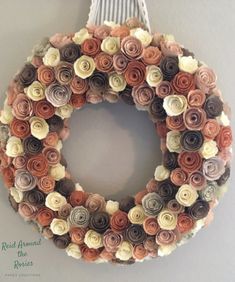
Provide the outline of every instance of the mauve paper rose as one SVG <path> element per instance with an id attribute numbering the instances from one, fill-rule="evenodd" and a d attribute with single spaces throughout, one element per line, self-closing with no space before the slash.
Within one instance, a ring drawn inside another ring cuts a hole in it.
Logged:
<path id="1" fill-rule="evenodd" d="M 114 54 L 113 59 L 113 66 L 117 73 L 124 73 L 127 67 L 130 60 L 124 55 L 126 54 L 124 54 L 120 52 L 121 53 Z"/>
<path id="2" fill-rule="evenodd" d="M 66 85 L 60 85 L 59 83 L 55 83 L 53 84 L 52 84 L 47 88 L 45 92 L 46 98 L 54 107 L 59 107 L 65 105 L 69 102 L 71 94 L 72 94 L 70 88 Z"/>
<path id="3" fill-rule="evenodd" d="M 79 45 L 78 45 L 74 43 L 70 43 L 65 45 L 61 48 L 60 49 L 60 54 L 61 60 L 70 63 L 74 63 L 80 56 L 80 50 Z"/>
<path id="4" fill-rule="evenodd" d="M 145 107 L 149 106 L 150 104 L 153 100 L 155 96 L 155 94 L 153 88 L 150 87 L 146 84 L 144 84 L 133 88 L 132 93 L 133 98 L 136 105 L 136 106 Z"/>
<path id="5" fill-rule="evenodd" d="M 124 54 L 129 58 L 132 59 L 136 59 L 140 57 L 143 51 L 143 47 L 141 41 L 133 36 L 127 36 L 129 37 L 125 37 L 121 42 L 121 49 Z"/>
<path id="6" fill-rule="evenodd" d="M 97 70 L 98 70 L 102 72 L 109 73 L 113 68 L 114 67 L 113 62 L 113 57 L 110 55 L 104 52 L 101 52 L 94 57 L 96 58 L 94 58 Z"/>
<path id="7" fill-rule="evenodd" d="M 27 221 L 34 220 L 37 214 L 38 208 L 26 202 L 21 202 L 19 205 L 18 210 L 19 214 Z"/>
<path id="8" fill-rule="evenodd" d="M 13 114 L 17 119 L 22 120 L 27 120 L 32 116 L 33 112 L 33 108 L 31 100 L 24 94 L 18 94 L 12 105 L 12 110 Z"/>
<path id="9" fill-rule="evenodd" d="M 55 35 L 50 38 L 50 43 L 56 48 L 61 48 L 68 44 L 72 43 L 72 33 L 71 35 L 67 35 L 60 33 L 56 33 Z"/>
<path id="10" fill-rule="evenodd" d="M 203 189 L 205 187 L 206 183 L 206 179 L 202 172 L 200 171 L 196 171 L 192 173 L 191 173 L 189 177 L 189 183 L 194 189 L 199 190 Z"/>
<path id="11" fill-rule="evenodd" d="M 65 62 L 60 62 L 55 68 L 55 76 L 58 82 L 62 85 L 66 85 L 70 84 L 74 76 L 74 72 L 73 65 L 69 63 Z"/>
<path id="12" fill-rule="evenodd" d="M 214 157 L 204 161 L 203 166 L 203 172 L 207 180 L 211 180 L 211 181 L 219 179 L 221 175 L 225 172 L 225 165 L 223 160 L 218 157 Z"/>
<path id="13" fill-rule="evenodd" d="M 188 104 L 192 107 L 198 107 L 200 108 L 204 104 L 206 97 L 205 93 L 202 91 L 198 89 L 197 89 L 190 91 L 187 96 Z"/>
<path id="14" fill-rule="evenodd" d="M 216 75 L 213 70 L 205 66 L 200 66 L 202 67 L 199 67 L 195 75 L 195 79 L 197 87 L 203 91 L 203 92 L 208 93 L 213 89 L 216 87 L 216 82 L 217 78 Z"/>
<path id="15" fill-rule="evenodd" d="M 186 110 L 183 115 L 184 123 L 188 130 L 201 130 L 203 129 L 206 122 L 206 114 L 204 110 L 200 108 L 190 108 Z"/>
<path id="16" fill-rule="evenodd" d="M 109 252 L 113 252 L 117 251 L 118 247 L 119 247 L 123 240 L 123 236 L 120 234 L 116 233 L 111 230 L 107 230 L 103 235 L 103 242 L 105 249 Z"/>
<path id="17" fill-rule="evenodd" d="M 24 191 L 29 191 L 36 187 L 37 181 L 36 177 L 31 174 L 31 173 L 26 170 L 20 169 L 21 170 L 17 170 L 15 174 L 15 187 L 21 191 L 26 192 Z"/>
<path id="18" fill-rule="evenodd" d="M 167 41 L 161 40 L 160 43 L 161 50 L 165 57 L 166 56 L 174 56 L 176 57 L 180 55 L 183 55 L 183 51 L 181 47 L 178 42 L 172 41 Z"/>
<path id="19" fill-rule="evenodd" d="M 155 240 L 156 238 L 156 243 L 161 246 L 162 245 L 169 245 L 175 243 L 177 239 L 176 233 L 174 231 L 170 230 L 159 230 L 157 234 L 156 235 Z"/>

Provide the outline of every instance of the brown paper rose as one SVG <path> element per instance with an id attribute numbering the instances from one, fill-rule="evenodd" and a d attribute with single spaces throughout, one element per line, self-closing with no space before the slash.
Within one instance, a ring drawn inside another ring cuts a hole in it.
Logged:
<path id="1" fill-rule="evenodd" d="M 111 216 L 110 223 L 111 228 L 113 231 L 118 233 L 124 231 L 130 223 L 128 217 L 127 213 L 119 210 L 120 211 L 117 211 Z"/>
<path id="2" fill-rule="evenodd" d="M 14 118 L 10 125 L 11 134 L 22 139 L 28 137 L 30 134 L 30 125 L 28 121 L 19 120 L 15 118 Z"/>
<path id="3" fill-rule="evenodd" d="M 198 152 L 192 152 L 182 151 L 178 156 L 178 163 L 181 168 L 186 172 L 192 172 L 196 171 L 200 169 L 202 165 L 202 158 Z"/>
<path id="4" fill-rule="evenodd" d="M 142 85 L 137 86 L 133 88 L 132 93 L 133 99 L 136 105 L 139 106 L 146 107 L 150 105 L 150 104 L 153 100 L 155 96 L 154 90 L 146 84 L 142 84 Z"/>
<path id="5" fill-rule="evenodd" d="M 183 131 L 187 128 L 186 127 L 184 123 L 183 117 L 183 113 L 182 115 L 175 116 L 169 117 L 171 116 L 167 116 L 166 120 L 166 124 L 167 126 L 170 130 Z"/>
<path id="6" fill-rule="evenodd" d="M 82 53 L 89 56 L 94 57 L 100 52 L 101 41 L 99 39 L 95 38 L 90 38 L 88 39 L 87 39 L 82 43 L 81 48 Z"/>
<path id="7" fill-rule="evenodd" d="M 177 222 L 177 228 L 180 233 L 186 233 L 190 231 L 193 228 L 194 224 L 194 220 L 190 217 L 191 216 L 185 213 L 182 213 L 178 215 Z"/>
<path id="8" fill-rule="evenodd" d="M 181 72 L 177 73 L 172 81 L 172 86 L 175 91 L 180 94 L 187 95 L 190 91 L 195 89 L 195 84 L 194 77 L 192 74 L 180 71 Z"/>
<path id="9" fill-rule="evenodd" d="M 55 109 L 51 103 L 50 103 L 46 100 L 41 100 L 33 103 L 34 114 L 39 117 L 44 119 L 48 119 L 52 117 L 55 113 Z"/>
<path id="10" fill-rule="evenodd" d="M 39 177 L 38 184 L 38 189 L 45 193 L 46 194 L 48 194 L 54 191 L 55 184 L 55 180 L 50 176 L 44 176 L 40 178 Z"/>
<path id="11" fill-rule="evenodd" d="M 124 74 L 126 82 L 131 86 L 134 86 L 141 85 L 144 81 L 145 80 L 146 68 L 144 64 L 140 62 L 136 61 L 131 61 L 128 65 Z"/>
<path id="12" fill-rule="evenodd" d="M 44 207 L 40 209 L 37 214 L 36 219 L 41 226 L 46 226 L 50 225 L 50 224 L 55 216 L 54 212 L 50 209 L 46 207 Z"/>
<path id="13" fill-rule="evenodd" d="M 75 76 L 72 80 L 70 86 L 71 89 L 74 94 L 83 94 L 87 92 L 85 91 L 87 91 L 89 87 L 88 82 L 88 80 L 80 78 L 81 77 Z"/>
<path id="14" fill-rule="evenodd" d="M 73 207 L 78 206 L 84 205 L 87 199 L 87 195 L 88 196 L 84 191 L 74 191 L 70 194 L 69 201 L 70 203 Z"/>
<path id="15" fill-rule="evenodd" d="M 113 67 L 113 57 L 108 54 L 104 52 L 101 52 L 94 58 L 97 70 L 107 73 L 112 71 Z"/>
<path id="16" fill-rule="evenodd" d="M 47 85 L 48 85 L 55 81 L 55 74 L 53 68 L 48 66 L 42 65 L 38 68 L 37 73 L 38 71 L 38 79 L 42 84 Z"/>
<path id="17" fill-rule="evenodd" d="M 86 97 L 87 96 L 83 95 L 72 94 L 70 100 L 70 102 L 69 102 L 74 108 L 79 109 L 83 107 L 86 102 Z"/>
<path id="18" fill-rule="evenodd" d="M 188 176 L 186 172 L 180 168 L 177 168 L 172 171 L 171 172 L 170 178 L 173 184 L 175 184 L 177 186 L 181 186 L 187 182 Z"/>
<path id="19" fill-rule="evenodd" d="M 27 169 L 33 176 L 42 177 L 40 176 L 45 176 L 47 173 L 49 168 L 47 159 L 45 157 L 43 154 L 39 154 L 39 155 L 34 156 L 28 159 L 27 165 Z"/>

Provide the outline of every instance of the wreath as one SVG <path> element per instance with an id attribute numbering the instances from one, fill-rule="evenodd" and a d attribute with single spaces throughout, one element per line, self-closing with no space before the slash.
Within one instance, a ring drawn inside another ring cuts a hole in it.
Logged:
<path id="1" fill-rule="evenodd" d="M 73 34 L 57 34 L 35 46 L 32 55 L 10 83 L 0 118 L 0 169 L 5 185 L 8 189 L 10 203 L 14 210 L 20 214 L 25 221 L 34 223 L 45 238 L 52 240 L 57 247 L 65 250 L 69 256 L 91 262 L 107 262 L 128 264 L 170 254 L 176 247 L 183 244 L 211 221 L 213 214 L 212 210 L 225 190 L 225 186 L 230 174 L 230 166 L 232 137 L 228 108 L 224 103 L 216 84 L 216 76 L 213 70 L 195 58 L 194 54 L 175 41 L 172 35 L 156 33 L 150 34 L 137 19 L 130 19 L 121 25 L 106 21 L 104 25 L 86 27 Z M 67 169 L 67 164 L 61 153 L 62 143 L 69 135 L 68 121 L 74 109 L 81 109 L 87 103 L 95 104 L 105 101 L 112 103 L 122 100 L 126 103 L 146 112 L 155 126 L 161 140 L 162 164 L 158 166 L 145 188 L 133 196 L 127 196 L 119 202 L 112 199 L 106 199 L 97 193 L 86 192 L 79 184 L 74 182 Z"/>

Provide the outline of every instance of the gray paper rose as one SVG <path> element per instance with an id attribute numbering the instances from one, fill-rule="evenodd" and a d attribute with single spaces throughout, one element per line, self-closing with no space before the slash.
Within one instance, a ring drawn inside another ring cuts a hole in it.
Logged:
<path id="1" fill-rule="evenodd" d="M 157 193 L 153 192 L 151 193 L 149 193 L 143 197 L 142 201 L 142 205 L 145 213 L 150 216 L 157 216 L 162 209 L 163 209 L 164 203 L 162 199 Z"/>
<path id="2" fill-rule="evenodd" d="M 88 226 L 90 217 L 90 214 L 88 210 L 82 206 L 78 206 L 74 208 L 73 208 L 69 216 L 69 222 L 70 224 L 78 227 L 85 228 Z"/>

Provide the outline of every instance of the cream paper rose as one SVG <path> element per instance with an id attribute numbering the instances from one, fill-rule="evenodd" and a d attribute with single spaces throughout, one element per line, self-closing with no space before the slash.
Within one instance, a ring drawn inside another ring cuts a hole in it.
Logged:
<path id="1" fill-rule="evenodd" d="M 179 188 L 175 197 L 179 204 L 180 203 L 182 206 L 189 207 L 197 200 L 198 196 L 198 195 L 197 191 L 193 189 L 190 185 L 186 184 L 184 184 Z"/>
<path id="2" fill-rule="evenodd" d="M 203 157 L 203 158 L 208 159 L 212 157 L 215 157 L 218 152 L 218 150 L 217 143 L 215 141 L 211 140 L 209 141 L 205 141 L 200 149 L 200 152 Z"/>
<path id="3" fill-rule="evenodd" d="M 126 82 L 124 77 L 122 76 L 124 75 L 118 74 L 114 72 L 115 73 L 112 73 L 109 77 L 109 84 L 113 91 L 119 92 L 124 90 L 126 86 L 127 83 Z"/>
<path id="4" fill-rule="evenodd" d="M 90 35 L 87 29 L 86 28 L 82 28 L 82 29 L 75 33 L 73 38 L 72 39 L 75 43 L 80 45 L 87 39 L 92 38 L 92 37 L 91 33 Z"/>
<path id="5" fill-rule="evenodd" d="M 57 181 L 58 181 L 63 178 L 65 177 L 65 167 L 61 164 L 60 163 L 56 165 L 52 167 L 51 166 L 50 172 L 50 176 Z"/>
<path id="6" fill-rule="evenodd" d="M 56 108 L 56 115 L 60 116 L 62 119 L 69 118 L 70 118 L 73 111 L 73 107 L 69 104 L 66 104 L 66 105 Z"/>
<path id="7" fill-rule="evenodd" d="M 140 40 L 143 46 L 145 47 L 149 46 L 152 41 L 153 37 L 148 31 L 144 30 L 141 28 L 135 28 L 137 29 L 132 29 L 130 33 L 133 36 Z"/>
<path id="8" fill-rule="evenodd" d="M 170 131 L 167 133 L 166 140 L 166 146 L 169 151 L 172 152 L 180 153 L 181 151 L 181 143 L 180 141 L 181 135 L 179 131 L 176 131 L 172 130 L 174 131 Z"/>
<path id="9" fill-rule="evenodd" d="M 141 224 L 139 225 L 143 224 L 144 221 L 146 217 L 143 207 L 141 205 L 137 205 L 135 206 L 129 210 L 128 215 L 128 219 L 129 219 L 131 223 L 136 224 Z"/>
<path id="10" fill-rule="evenodd" d="M 113 29 L 117 27 L 120 27 L 120 24 L 118 24 L 113 21 L 104 21 L 104 25 L 111 27 Z"/>
<path id="11" fill-rule="evenodd" d="M 24 151 L 22 143 L 20 138 L 13 136 L 9 138 L 6 145 L 6 155 L 13 158 L 18 156 L 23 155 Z"/>
<path id="12" fill-rule="evenodd" d="M 117 258 L 123 261 L 125 261 L 129 260 L 132 256 L 133 251 L 133 247 L 132 244 L 126 241 L 123 241 L 119 247 L 115 255 L 116 257 Z"/>
<path id="13" fill-rule="evenodd" d="M 56 211 L 60 210 L 60 208 L 66 204 L 67 204 L 67 202 L 66 198 L 59 193 L 57 192 L 52 192 L 47 195 L 45 202 L 46 207 L 50 208 L 51 210 Z"/>
<path id="14" fill-rule="evenodd" d="M 170 95 L 164 98 L 163 107 L 165 110 L 168 116 L 177 116 L 183 113 L 187 108 L 187 100 L 185 96 L 181 95 Z"/>
<path id="15" fill-rule="evenodd" d="M 93 230 L 88 230 L 85 235 L 84 241 L 86 245 L 90 248 L 97 249 L 103 246 L 102 239 L 102 235 L 97 232 Z"/>
<path id="16" fill-rule="evenodd" d="M 163 80 L 163 76 L 162 72 L 160 68 L 154 65 L 150 65 L 152 66 L 147 66 L 146 71 L 146 80 L 149 85 L 153 87 L 155 87 Z"/>
<path id="17" fill-rule="evenodd" d="M 179 62 L 179 69 L 182 71 L 187 72 L 192 74 L 196 72 L 198 68 L 198 61 L 191 56 L 178 56 Z"/>
<path id="18" fill-rule="evenodd" d="M 70 243 L 66 249 L 65 252 L 66 250 L 67 255 L 72 257 L 76 259 L 80 259 L 82 256 L 80 248 L 77 244 L 73 243 Z"/>
<path id="19" fill-rule="evenodd" d="M 54 67 L 58 65 L 60 61 L 60 53 L 58 49 L 56 48 L 50 47 L 47 51 L 44 57 L 43 56 L 43 61 L 44 65 Z"/>
<path id="20" fill-rule="evenodd" d="M 51 223 L 50 226 L 51 231 L 56 235 L 61 235 L 59 236 L 66 234 L 69 230 L 69 226 L 67 222 L 68 221 L 66 221 L 62 219 L 54 218 Z"/>
<path id="21" fill-rule="evenodd" d="M 7 98 L 4 102 L 4 106 L 2 111 L 1 109 L 0 118 L 0 122 L 4 124 L 10 124 L 14 117 L 12 113 L 12 109 L 7 103 Z"/>
<path id="22" fill-rule="evenodd" d="M 77 76 L 83 79 L 84 79 L 91 76 L 93 73 L 95 69 L 95 63 L 93 58 L 85 55 L 83 55 L 75 61 L 74 65 L 74 69 Z"/>
<path id="23" fill-rule="evenodd" d="M 155 179 L 155 180 L 160 181 L 162 181 L 166 179 L 170 176 L 170 172 L 167 168 L 162 165 L 160 165 L 156 167 L 154 175 Z"/>
<path id="24" fill-rule="evenodd" d="M 158 214 L 157 219 L 159 225 L 161 229 L 168 230 L 174 230 L 176 228 L 177 222 L 177 214 L 174 213 L 170 211 L 165 209 Z"/>
<path id="25" fill-rule="evenodd" d="M 23 199 L 24 194 L 22 194 L 24 193 L 15 187 L 11 187 L 10 189 L 10 193 L 13 198 L 14 199 L 16 203 L 20 203 Z"/>
<path id="26" fill-rule="evenodd" d="M 160 256 L 161 257 L 170 255 L 176 248 L 178 246 L 175 244 L 171 244 L 169 245 L 163 245 L 159 246 L 158 251 L 158 256 Z"/>
<path id="27" fill-rule="evenodd" d="M 36 101 L 38 101 L 44 99 L 45 97 L 45 88 L 40 82 L 36 81 L 35 81 L 27 88 L 26 93 L 26 94 L 31 100 Z"/>
<path id="28" fill-rule="evenodd" d="M 31 132 L 32 136 L 36 137 L 37 139 L 41 140 L 45 138 L 49 132 L 49 126 L 45 120 L 41 118 L 37 117 L 34 117 L 30 118 L 30 124 Z"/>
<path id="29" fill-rule="evenodd" d="M 220 116 L 216 118 L 219 123 L 224 126 L 229 126 L 230 125 L 230 121 L 228 117 L 224 112 L 225 111 L 223 111 Z"/>
<path id="30" fill-rule="evenodd" d="M 110 55 L 114 55 L 116 53 L 120 50 L 120 38 L 118 37 L 107 37 L 102 41 L 101 46 L 101 50 L 106 53 Z"/>
<path id="31" fill-rule="evenodd" d="M 105 208 L 107 213 L 110 215 L 114 214 L 115 212 L 119 210 L 119 202 L 117 201 L 108 200 L 106 203 L 106 207 Z"/>

